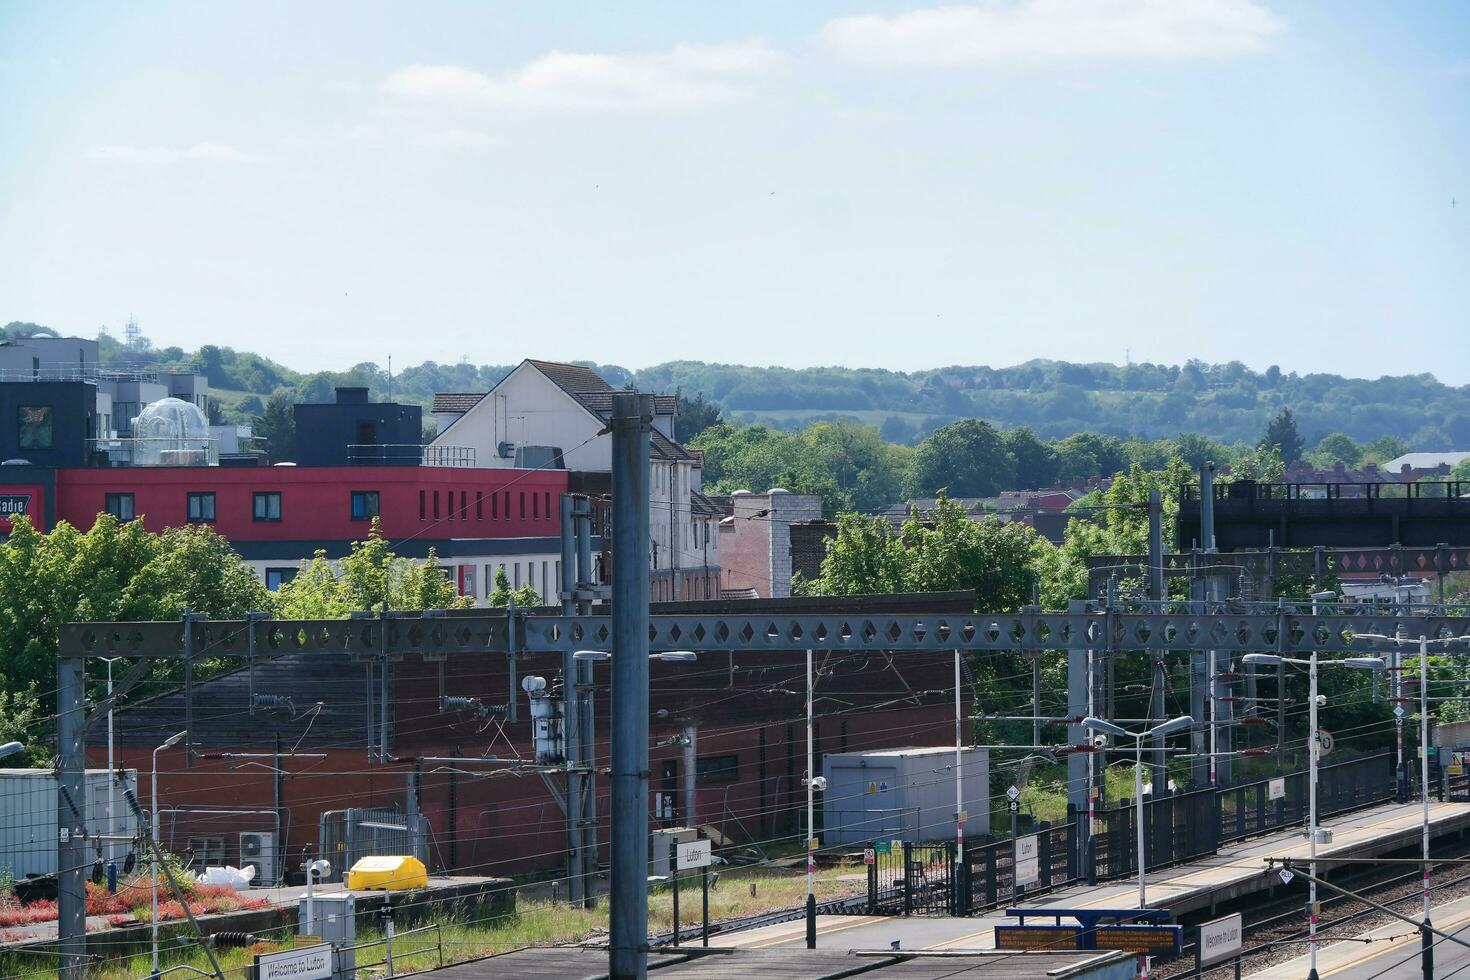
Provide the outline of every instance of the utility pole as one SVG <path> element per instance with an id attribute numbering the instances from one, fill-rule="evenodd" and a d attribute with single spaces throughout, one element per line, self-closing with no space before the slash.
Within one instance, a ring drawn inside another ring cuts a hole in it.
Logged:
<path id="1" fill-rule="evenodd" d="M 617 846 L 612 849 L 610 906 L 609 975 L 612 980 L 645 980 L 647 975 L 648 775 L 649 594 L 649 449 L 654 397 L 633 392 L 614 393 L 612 416 L 613 553 L 615 557 L 612 588 L 613 650 L 611 697 L 611 786 L 612 792 L 611 835 Z"/>
<path id="2" fill-rule="evenodd" d="M 1162 520 L 1162 495 L 1160 491 L 1150 491 L 1148 497 L 1148 577 L 1150 598 L 1158 603 L 1168 599 L 1164 564 Z M 1167 672 L 1164 652 L 1160 652 L 1153 655 L 1153 673 L 1150 689 L 1149 726 L 1163 722 L 1165 710 L 1165 693 L 1167 689 Z M 1167 790 L 1168 775 L 1163 735 L 1152 737 L 1152 782 L 1154 799 L 1161 799 Z"/>
<path id="3" fill-rule="evenodd" d="M 571 649 L 563 652 L 563 693 L 564 711 L 563 730 L 566 772 L 566 821 L 568 898 L 573 906 L 585 905 L 587 878 L 582 840 L 581 814 L 582 778 L 580 770 L 582 764 L 579 683 L 579 665 Z M 559 496 L 560 540 L 560 588 L 563 615 L 575 615 L 576 558 L 572 495 L 564 493 Z"/>
<path id="4" fill-rule="evenodd" d="M 57 854 L 59 975 L 64 980 L 85 980 L 85 889 L 84 868 L 88 865 L 84 838 L 86 797 L 83 791 L 85 757 L 84 660 L 78 657 L 58 658 L 58 703 L 57 726 L 58 764 L 57 824 L 59 831 Z"/>

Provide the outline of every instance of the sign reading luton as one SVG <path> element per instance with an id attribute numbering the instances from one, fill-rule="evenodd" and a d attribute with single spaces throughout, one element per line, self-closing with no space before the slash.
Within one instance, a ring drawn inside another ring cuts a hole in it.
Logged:
<path id="1" fill-rule="evenodd" d="M 256 980 L 329 980 L 333 975 L 332 948 L 328 943 L 267 954 L 256 955 L 254 964 Z"/>
<path id="2" fill-rule="evenodd" d="M 711 843 L 707 838 L 693 841 L 678 843 L 676 847 L 676 870 L 682 870 L 710 866 L 712 857 Z"/>

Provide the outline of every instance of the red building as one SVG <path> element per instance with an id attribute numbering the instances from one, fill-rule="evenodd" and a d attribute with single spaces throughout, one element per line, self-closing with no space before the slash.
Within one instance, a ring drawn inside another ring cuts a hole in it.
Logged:
<path id="1" fill-rule="evenodd" d="M 562 470 L 518 470 L 417 466 L 255 467 L 177 466 L 56 469 L 18 466 L 0 469 L 0 529 L 9 530 L 9 514 L 26 513 L 36 526 L 49 529 L 62 520 L 85 530 L 105 511 L 122 520 L 142 519 L 150 532 L 196 523 L 215 527 L 274 589 L 319 549 L 334 558 L 347 554 L 353 541 L 364 539 L 375 516 L 398 554 L 424 558 L 431 547 L 445 566 L 452 568 L 463 593 L 483 598 L 493 586 L 494 569 L 503 565 L 513 585 L 529 584 L 544 597 L 555 597 L 560 550 L 559 495 L 568 491 L 571 474 Z"/>

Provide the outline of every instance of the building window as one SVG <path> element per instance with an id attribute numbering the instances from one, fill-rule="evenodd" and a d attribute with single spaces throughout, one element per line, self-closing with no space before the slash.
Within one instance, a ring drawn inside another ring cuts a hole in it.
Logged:
<path id="1" fill-rule="evenodd" d="M 255 492 L 253 496 L 253 521 L 280 521 L 282 516 L 281 493 L 277 492 Z"/>
<path id="2" fill-rule="evenodd" d="M 511 495 L 509 491 L 505 491 L 503 505 L 504 503 L 503 515 L 505 520 L 509 521 L 512 515 L 511 508 Z"/>
<path id="3" fill-rule="evenodd" d="M 461 519 L 465 520 L 469 519 L 467 491 L 460 491 L 459 505 L 459 515 Z"/>
<path id="4" fill-rule="evenodd" d="M 380 495 L 378 491 L 352 491 L 351 496 L 351 519 L 355 521 L 366 521 L 380 516 Z"/>
<path id="5" fill-rule="evenodd" d="M 477 490 L 476 497 L 476 520 L 481 522 L 484 518 L 484 494 L 482 490 Z"/>
<path id="6" fill-rule="evenodd" d="M 548 519 L 552 518 L 551 499 L 550 491 L 543 492 L 543 512 Z"/>
<path id="7" fill-rule="evenodd" d="M 490 496 L 491 504 L 491 520 L 499 520 L 499 495 L 492 491 Z"/>
<path id="8" fill-rule="evenodd" d="M 269 591 L 276 591 L 296 576 L 298 569 L 294 567 L 279 567 L 277 568 L 266 568 L 265 573 L 265 585 Z"/>
<path id="9" fill-rule="evenodd" d="M 518 494 L 519 500 L 519 514 L 520 520 L 524 521 L 526 517 L 526 495 L 523 491 Z"/>
<path id="10" fill-rule="evenodd" d="M 125 522 L 135 520 L 135 499 L 133 493 L 105 493 L 105 511 L 119 521 Z"/>
<path id="11" fill-rule="evenodd" d="M 533 518 L 539 520 L 540 516 L 540 501 L 539 496 L 533 492 L 532 495 L 532 500 Z"/>
<path id="12" fill-rule="evenodd" d="M 216 494 L 212 492 L 188 492 L 187 497 L 187 519 L 191 522 L 214 522 L 216 518 Z"/>
<path id="13" fill-rule="evenodd" d="M 448 490 L 446 493 L 446 502 L 447 520 L 454 520 L 456 516 L 454 500 L 454 491 Z"/>
<path id="14" fill-rule="evenodd" d="M 53 411 L 51 406 L 18 406 L 18 443 L 20 449 L 49 449 L 53 447 Z"/>
<path id="15" fill-rule="evenodd" d="M 726 755 L 701 757 L 696 760 L 696 781 L 700 783 L 733 782 L 738 780 L 739 766 L 738 755 Z"/>
<path id="16" fill-rule="evenodd" d="M 439 490 L 432 491 L 432 519 L 437 522 L 440 518 Z"/>
<path id="17" fill-rule="evenodd" d="M 419 492 L 419 517 L 420 521 L 424 521 L 426 518 L 426 491 L 421 489 Z"/>

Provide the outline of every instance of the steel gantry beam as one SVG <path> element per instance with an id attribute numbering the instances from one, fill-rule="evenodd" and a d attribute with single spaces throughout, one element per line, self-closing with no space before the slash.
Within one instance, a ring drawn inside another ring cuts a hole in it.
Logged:
<path id="1" fill-rule="evenodd" d="M 873 611 L 873 596 L 864 603 L 834 599 L 828 612 L 697 613 L 653 614 L 649 619 L 649 650 L 744 651 L 801 650 L 919 652 L 960 650 L 979 652 L 1092 649 L 1147 652 L 1208 650 L 1346 653 L 1387 648 L 1357 634 L 1392 633 L 1397 626 L 1411 621 L 1415 635 L 1456 636 L 1470 628 L 1470 607 L 1445 607 L 1446 614 L 1403 616 L 1365 606 L 1360 613 L 1313 612 L 1310 604 L 1170 601 L 1091 606 L 1080 610 L 989 615 Z M 552 612 L 479 609 L 459 612 L 394 613 L 377 620 L 193 620 L 190 629 L 195 656 L 245 656 L 252 647 L 257 662 L 313 651 L 343 653 L 366 659 L 419 656 L 432 660 L 462 654 L 508 654 L 513 628 L 517 656 L 558 653 L 613 643 L 613 616 L 599 613 L 581 617 Z M 185 627 L 179 620 L 146 622 L 65 624 L 59 632 L 59 658 L 114 657 L 141 660 L 182 658 Z M 936 605 L 952 596 L 938 593 Z"/>

